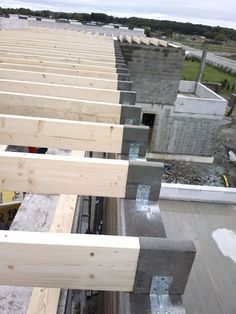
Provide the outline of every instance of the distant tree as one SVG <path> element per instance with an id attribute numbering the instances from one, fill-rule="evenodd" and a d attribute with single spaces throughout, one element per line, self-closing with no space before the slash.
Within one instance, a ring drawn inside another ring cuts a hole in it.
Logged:
<path id="1" fill-rule="evenodd" d="M 40 13 L 42 17 L 47 18 L 49 18 L 52 14 L 52 12 L 48 10 L 39 11 L 42 13 Z"/>
<path id="2" fill-rule="evenodd" d="M 94 21 L 103 23 L 105 24 L 114 22 L 113 21 L 113 17 L 111 16 L 109 16 L 103 13 L 91 13 L 91 20 Z"/>
<path id="3" fill-rule="evenodd" d="M 82 18 L 81 14 L 77 13 L 74 13 L 73 15 L 73 19 L 78 21 L 82 21 Z"/>
<path id="4" fill-rule="evenodd" d="M 144 32 L 147 37 L 151 37 L 151 28 L 149 27 L 145 27 L 144 30 Z"/>
<path id="5" fill-rule="evenodd" d="M 29 9 L 21 8 L 18 10 L 18 14 L 32 16 L 30 15 L 34 15 L 34 11 L 33 11 Z"/>
<path id="6" fill-rule="evenodd" d="M 81 17 L 81 21 L 83 22 L 87 22 L 91 21 L 91 17 L 90 14 L 86 13 L 80 13 Z"/>
<path id="7" fill-rule="evenodd" d="M 216 34 L 214 38 L 216 41 L 224 41 L 225 40 L 225 36 L 224 33 L 220 32 L 221 33 Z"/>

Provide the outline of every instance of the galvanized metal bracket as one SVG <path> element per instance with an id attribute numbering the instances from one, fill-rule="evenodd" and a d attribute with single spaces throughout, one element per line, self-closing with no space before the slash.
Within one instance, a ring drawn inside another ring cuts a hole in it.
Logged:
<path id="1" fill-rule="evenodd" d="M 149 129 L 147 126 L 143 126 L 127 125 L 127 124 L 123 126 L 123 137 L 122 141 L 121 154 L 128 155 L 129 155 L 129 159 L 133 160 L 138 158 L 138 156 L 145 157 L 147 152 L 149 135 Z M 127 121 L 130 122 L 131 124 L 131 121 Z"/>
<path id="2" fill-rule="evenodd" d="M 154 162 L 145 161 L 138 159 L 134 160 L 129 160 L 128 176 L 127 177 L 125 199 L 131 199 L 136 200 L 137 196 L 137 191 L 138 185 L 146 185 L 151 186 L 149 197 L 149 201 L 156 201 L 159 199 L 159 195 L 161 184 L 161 180 L 163 168 L 163 164 Z"/>
<path id="3" fill-rule="evenodd" d="M 125 124 L 128 125 L 133 125 L 134 124 L 134 120 L 132 119 L 126 119 Z"/>
<path id="4" fill-rule="evenodd" d="M 149 197 L 151 189 L 151 186 L 149 185 L 138 185 L 137 189 L 136 200 L 137 210 L 140 211 L 147 211 L 149 210 L 148 205 L 149 201 Z"/>
<path id="5" fill-rule="evenodd" d="M 155 276 L 152 278 L 152 282 L 150 292 L 150 297 L 151 313 L 154 314 L 172 314 L 173 312 L 173 308 L 169 294 L 169 292 L 173 279 L 173 277 L 167 276 Z"/>
<path id="6" fill-rule="evenodd" d="M 132 143 L 131 145 L 130 143 L 129 156 L 129 160 L 137 160 L 139 155 L 140 148 L 140 144 L 136 143 Z"/>

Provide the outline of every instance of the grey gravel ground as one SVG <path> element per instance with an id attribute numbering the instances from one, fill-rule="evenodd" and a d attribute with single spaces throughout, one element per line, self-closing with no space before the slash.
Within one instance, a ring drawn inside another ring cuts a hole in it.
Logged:
<path id="1" fill-rule="evenodd" d="M 234 118 L 231 123 L 229 119 L 228 122 L 222 128 L 219 133 L 215 149 L 214 160 L 213 164 L 182 162 L 171 161 L 166 163 L 165 169 L 163 177 L 163 182 L 172 183 L 190 184 L 197 185 L 220 186 L 225 186 L 223 175 L 227 177 L 230 187 L 236 187 L 236 162 L 232 162 L 229 160 L 228 153 L 229 150 L 236 152 L 236 118 Z"/>

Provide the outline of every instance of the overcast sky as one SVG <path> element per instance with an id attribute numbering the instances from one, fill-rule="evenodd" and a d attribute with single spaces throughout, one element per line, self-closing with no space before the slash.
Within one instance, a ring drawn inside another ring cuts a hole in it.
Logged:
<path id="1" fill-rule="evenodd" d="M 17 8 L 22 7 L 29 8 L 34 10 L 38 9 L 42 10 L 47 9 L 55 11 L 78 12 L 101 12 L 116 16 L 135 16 L 149 18 L 171 20 L 204 24 L 211 25 L 218 25 L 228 27 L 236 28 L 236 0 L 183 0 L 161 0 L 157 1 L 145 0 L 107 0 L 103 1 L 95 0 L 42 0 L 38 1 L 30 0 L 10 0 L 4 1 L 0 0 L 0 7 L 12 7 Z"/>

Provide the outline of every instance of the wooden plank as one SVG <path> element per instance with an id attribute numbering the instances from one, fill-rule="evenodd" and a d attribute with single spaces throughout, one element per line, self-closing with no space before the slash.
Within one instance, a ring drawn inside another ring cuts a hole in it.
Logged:
<path id="1" fill-rule="evenodd" d="M 117 90 L 118 86 L 117 80 L 111 80 L 95 78 L 91 78 L 79 76 L 73 76 L 56 74 L 39 72 L 27 71 L 7 69 L 0 69 L 0 79 L 6 80 L 10 80 L 12 79 L 22 81 L 26 81 L 43 83 L 65 85 L 77 87 L 84 87 L 102 89 L 106 89 Z"/>
<path id="2" fill-rule="evenodd" d="M 4 144 L 20 146 L 31 146 L 64 149 L 73 150 L 71 149 L 101 152 L 122 153 L 122 146 L 124 129 L 122 125 L 86 122 L 82 122 L 67 120 L 63 120 L 31 117 L 7 115 L 0 114 L 0 143 Z"/>
<path id="3" fill-rule="evenodd" d="M 102 79 L 115 80 L 119 79 L 118 78 L 118 74 L 116 73 L 103 72 L 95 71 L 90 71 L 78 69 L 71 69 L 56 67 L 48 67 L 41 65 L 31 65 L 11 63 L 7 63 L 3 62 L 4 63 L 0 63 L 0 68 L 18 70 L 28 71 L 32 71 L 46 73 L 63 75 L 78 76 Z"/>
<path id="4" fill-rule="evenodd" d="M 77 58 L 69 56 L 69 57 L 53 56 L 48 56 L 42 53 L 33 54 L 31 53 L 21 53 L 17 51 L 18 52 L 2 52 L 1 50 L 0 54 L 1 58 L 17 58 L 26 60 L 29 59 L 52 62 L 64 62 L 62 63 L 81 65 L 105 67 L 115 68 L 116 66 L 116 62 L 114 61 L 100 61 L 87 59 L 84 57 L 77 57 Z M 125 66 L 124 62 L 120 62 L 120 67 Z"/>
<path id="5" fill-rule="evenodd" d="M 168 47 L 168 41 L 164 40 L 158 39 L 158 43 L 159 45 L 164 47 Z"/>
<path id="6" fill-rule="evenodd" d="M 182 47 L 173 43 L 169 42 L 168 41 L 168 46 L 171 47 L 178 49 L 181 49 Z"/>
<path id="7" fill-rule="evenodd" d="M 57 48 L 61 49 L 62 48 L 64 49 L 70 47 L 74 50 L 93 51 L 93 52 L 102 53 L 109 52 L 114 54 L 114 49 L 113 47 L 109 45 L 105 45 L 101 42 L 97 45 L 89 45 L 81 43 L 76 45 L 70 43 L 60 42 L 49 43 L 44 41 L 39 41 L 35 39 L 34 40 L 22 39 L 24 38 L 20 39 L 23 41 L 19 41 L 19 39 L 9 38 L 9 40 L 4 39 L 4 42 L 2 40 L 2 36 L 0 39 L 0 44 L 3 45 L 5 43 L 10 44 L 8 43 L 14 42 L 14 44 L 21 44 L 24 40 L 24 44 L 28 46 L 35 47 L 39 47 L 37 46 L 48 48 Z"/>
<path id="8" fill-rule="evenodd" d="M 38 288 L 33 288 L 27 312 L 27 314 L 39 314 L 46 313 L 44 314 L 53 313 L 57 313 L 58 304 L 61 290 L 58 288 L 46 288 L 40 287 L 42 288 L 36 287 Z M 60 195 L 55 212 L 52 224 L 49 232 L 56 232 L 61 233 L 66 232 L 70 232 L 72 227 L 75 210 L 77 199 L 77 195 Z"/>
<path id="9" fill-rule="evenodd" d="M 132 36 L 132 41 L 137 44 L 140 44 L 141 42 L 141 41 L 140 37 L 136 36 Z"/>
<path id="10" fill-rule="evenodd" d="M 75 36 L 79 35 L 74 32 L 67 31 L 63 33 L 60 29 L 60 35 L 56 37 L 54 33 L 52 37 L 48 32 L 39 35 L 36 30 L 30 37 L 24 30 L 22 31 L 18 31 L 14 33 L 14 31 L 3 32 L 1 35 L 1 40 L 8 41 L 12 40 L 19 41 L 19 35 L 23 42 L 30 42 L 47 44 L 52 45 L 63 45 L 68 47 L 68 45 L 75 46 L 77 47 L 82 45 L 87 47 L 103 49 L 106 48 L 114 49 L 113 44 L 112 38 L 105 38 L 101 37 L 97 38 L 94 36 Z"/>
<path id="11" fill-rule="evenodd" d="M 150 38 L 144 37 L 140 37 L 141 43 L 147 45 L 151 44 L 150 43 Z"/>
<path id="12" fill-rule="evenodd" d="M 54 46 L 52 47 L 44 47 L 40 45 L 29 45 L 22 42 L 17 44 L 10 42 L 8 43 L 2 43 L 1 51 L 2 49 L 6 51 L 6 49 L 14 51 L 22 50 L 33 51 L 42 51 L 45 53 L 50 53 L 48 52 L 61 55 L 60 54 L 69 56 L 74 55 L 78 56 L 79 55 L 84 55 L 88 57 L 90 56 L 91 57 L 95 58 L 99 57 L 104 58 L 115 60 L 116 58 L 114 54 L 114 52 L 109 52 L 109 49 L 103 52 L 92 51 L 87 49 L 82 49 L 84 48 L 77 49 L 62 47 L 58 47 L 58 48 Z"/>
<path id="13" fill-rule="evenodd" d="M 107 62 L 105 61 L 113 62 L 117 60 L 117 59 L 114 54 L 108 55 L 110 54 L 101 54 L 89 52 L 80 51 L 76 53 L 76 52 L 65 50 L 61 50 L 50 48 L 52 49 L 46 49 L 38 47 L 39 48 L 35 48 L 20 46 L 9 46 L 5 44 L 0 49 L 0 51 L 5 53 L 8 52 L 15 52 L 34 55 L 34 54 L 43 53 L 44 55 L 51 56 L 55 56 L 55 54 L 60 57 L 68 58 L 83 58 L 87 60 L 102 61 Z"/>
<path id="14" fill-rule="evenodd" d="M 119 41 L 122 43 L 124 40 L 124 35 L 123 37 L 120 33 L 118 36 Z"/>
<path id="15" fill-rule="evenodd" d="M 29 42 L 33 41 L 34 42 L 54 45 L 55 44 L 62 44 L 66 45 L 70 44 L 74 46 L 78 46 L 82 45 L 90 47 L 94 47 L 101 48 L 108 47 L 112 50 L 114 48 L 112 38 L 103 38 L 102 36 L 97 38 L 94 36 L 75 36 L 79 35 L 74 32 L 67 31 L 63 33 L 60 29 L 60 35 L 56 37 L 54 33 L 53 36 L 46 32 L 40 35 L 35 31 L 30 37 L 25 31 L 18 31 L 18 34 L 11 31 L 7 33 L 8 32 L 3 32 L 1 38 L 6 41 L 10 39 L 15 40 L 15 41 L 19 40 L 19 32 L 21 36 L 23 42 Z"/>
<path id="16" fill-rule="evenodd" d="M 128 174 L 129 163 L 128 161 L 91 158 L 79 158 L 68 156 L 41 155 L 6 152 L 0 152 L 0 190 L 11 190 L 20 192 L 24 192 L 48 194 L 73 194 L 124 198 L 126 194 L 126 186 Z"/>
<path id="17" fill-rule="evenodd" d="M 8 145 L 0 145 L 0 151 L 5 151 L 6 150 Z"/>
<path id="18" fill-rule="evenodd" d="M 23 286 L 40 286 L 58 288 L 83 289 L 88 290 L 125 291 L 132 291 L 135 278 L 140 248 L 139 238 L 114 236 L 71 234 L 45 233 L 36 233 L 7 231 L 9 232 L 0 231 L 0 251 L 4 253 L 0 261 L 0 284 L 16 285 Z"/>
<path id="19" fill-rule="evenodd" d="M 4 92 L 0 92 L 0 111 L 2 114 L 19 115 L 50 118 L 84 121 L 97 122 L 120 123 L 121 111 L 122 106 L 119 104 L 112 104 L 99 102 L 83 101 L 70 98 L 53 97 L 34 95 L 29 95 L 20 93 Z"/>
<path id="20" fill-rule="evenodd" d="M 25 42 L 15 43 L 17 42 L 2 42 L 0 37 L 0 42 L 2 47 L 12 47 L 16 51 L 18 47 L 22 49 L 28 49 L 29 47 L 35 50 L 50 50 L 56 52 L 54 53 L 61 52 L 69 54 L 71 53 L 78 54 L 87 54 L 95 56 L 97 53 L 97 56 L 101 56 L 110 58 L 115 57 L 113 49 L 112 51 L 108 48 L 105 50 L 97 50 L 97 48 L 90 48 L 82 46 L 78 47 L 76 47 L 65 45 L 67 46 L 59 45 L 39 45 L 34 42 L 29 43 Z M 100 45 L 102 46 L 102 42 Z"/>
<path id="21" fill-rule="evenodd" d="M 125 39 L 128 43 L 132 44 L 132 37 L 128 35 L 126 37 L 125 35 Z"/>
<path id="22" fill-rule="evenodd" d="M 50 232 L 63 233 L 70 233 L 72 229 L 73 222 L 76 206 L 78 195 L 65 195 L 61 194 L 59 198 L 55 212 L 50 230 Z M 57 311 L 60 295 L 60 289 L 56 288 L 39 288 L 33 288 L 27 312 L 27 314 L 49 314 L 57 313 Z M 72 151 L 72 156 L 84 157 L 84 152 Z"/>
<path id="23" fill-rule="evenodd" d="M 150 44 L 157 46 L 159 45 L 159 39 L 155 38 L 150 38 Z"/>
<path id="24" fill-rule="evenodd" d="M 119 104 L 120 100 L 120 91 L 116 90 L 97 89 L 91 88 L 72 86 L 53 84 L 26 81 L 8 80 L 0 79 L 0 89 L 1 91 L 31 94 L 48 96 L 68 98 L 100 102 L 112 103 Z"/>
<path id="25" fill-rule="evenodd" d="M 31 231 L 36 232 L 49 232 L 53 219 L 54 214 L 58 200 L 58 195 L 53 195 L 27 194 L 24 199 L 22 204 L 19 209 L 9 230 Z M 0 308 L 2 313 L 19 314 L 19 313 L 26 314 L 28 306 L 32 291 L 31 288 L 24 287 L 4 286 L 0 286 L 1 304 Z M 60 303 L 63 308 L 63 299 L 60 298 Z M 66 152 L 58 151 L 57 153 L 61 154 L 63 153 L 70 154 Z M 55 148 L 52 152 L 55 153 Z"/>
<path id="26" fill-rule="evenodd" d="M 9 57 L 5 57 L 0 55 L 0 62 L 3 63 L 1 62 L 16 64 L 37 65 L 39 65 L 49 67 L 55 67 L 71 69 L 78 70 L 82 70 L 100 72 L 116 73 L 117 69 L 116 68 L 103 65 L 100 66 L 96 65 L 77 64 L 73 63 L 62 62 L 52 61 L 48 61 L 41 59 L 37 59 L 33 57 L 31 58 L 23 58 Z"/>

